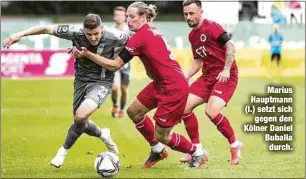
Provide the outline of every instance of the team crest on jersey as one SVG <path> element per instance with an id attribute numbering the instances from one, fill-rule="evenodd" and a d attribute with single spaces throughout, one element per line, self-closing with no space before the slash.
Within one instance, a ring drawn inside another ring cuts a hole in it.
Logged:
<path id="1" fill-rule="evenodd" d="M 205 42 L 207 38 L 205 34 L 201 34 L 200 38 L 201 42 Z"/>
<path id="2" fill-rule="evenodd" d="M 101 43 L 97 49 L 97 54 L 101 55 L 103 53 L 104 47 L 105 44 L 103 43 Z"/>
<path id="3" fill-rule="evenodd" d="M 69 29 L 69 25 L 59 25 L 57 29 L 57 33 L 60 34 L 66 34 L 67 33 Z"/>

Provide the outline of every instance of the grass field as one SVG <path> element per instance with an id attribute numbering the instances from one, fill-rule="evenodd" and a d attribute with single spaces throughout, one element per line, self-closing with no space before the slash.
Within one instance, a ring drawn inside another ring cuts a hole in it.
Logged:
<path id="1" fill-rule="evenodd" d="M 94 121 L 101 127 L 109 127 L 113 133 L 113 138 L 120 148 L 121 170 L 117 177 L 129 178 L 133 177 L 137 178 L 141 177 L 148 178 L 181 177 L 179 178 L 206 177 L 214 178 L 221 177 L 225 178 L 234 177 L 265 177 L 290 178 L 294 177 L 305 178 L 305 87 L 304 78 L 275 78 L 271 79 L 261 78 L 241 78 L 238 88 L 228 107 L 224 110 L 224 114 L 229 118 L 238 136 L 245 144 L 241 164 L 231 169 L 229 163 L 230 154 L 227 142 L 204 115 L 204 106 L 197 108 L 196 113 L 200 122 L 201 140 L 211 156 L 209 163 L 200 169 L 191 170 L 185 169 L 186 166 L 179 163 L 180 153 L 171 151 L 168 159 L 149 169 L 142 169 L 138 166 L 148 157 L 149 147 L 143 138 L 137 131 L 129 119 L 113 119 L 110 114 L 111 102 L 110 97 L 93 116 Z M 2 167 L 1 177 L 20 177 L 24 178 L 33 177 L 40 178 L 44 177 L 53 178 L 65 177 L 78 178 L 82 177 L 91 178 L 96 178 L 100 176 L 94 171 L 93 162 L 97 154 L 106 150 L 104 144 L 98 139 L 83 134 L 70 151 L 62 168 L 58 169 L 52 167 L 48 164 L 63 142 L 68 128 L 72 122 L 72 103 L 73 85 L 72 80 L 2 80 L 1 103 L 1 159 Z M 267 150 L 267 145 L 263 140 L 263 135 L 251 133 L 246 134 L 242 130 L 242 124 L 250 121 L 250 117 L 243 115 L 243 105 L 248 102 L 250 93 L 256 92 L 263 93 L 265 85 L 274 83 L 291 85 L 295 87 L 295 114 L 294 151 L 290 153 L 272 153 Z M 131 100 L 147 82 L 147 80 L 133 80 L 130 86 L 129 94 Z M 174 129 L 186 135 L 183 124 L 181 124 Z M 95 153 L 89 156 L 88 151 Z"/>

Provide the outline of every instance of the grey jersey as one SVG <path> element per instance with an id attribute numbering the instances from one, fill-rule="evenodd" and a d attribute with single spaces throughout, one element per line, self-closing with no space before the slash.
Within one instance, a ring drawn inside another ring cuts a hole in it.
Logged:
<path id="1" fill-rule="evenodd" d="M 99 43 L 97 46 L 92 46 L 87 40 L 84 32 L 82 27 L 71 25 L 58 25 L 54 27 L 53 35 L 63 39 L 72 40 L 73 36 L 75 40 L 79 43 L 80 46 L 85 47 L 90 51 L 94 53 L 98 54 L 109 59 L 114 59 L 114 48 L 126 45 L 129 37 L 127 34 L 114 28 L 104 27 L 104 31 Z M 83 81 L 103 81 L 113 83 L 114 74 L 115 73 L 105 69 L 93 62 L 89 59 L 83 57 L 81 58 L 77 58 L 75 62 L 75 79 Z"/>

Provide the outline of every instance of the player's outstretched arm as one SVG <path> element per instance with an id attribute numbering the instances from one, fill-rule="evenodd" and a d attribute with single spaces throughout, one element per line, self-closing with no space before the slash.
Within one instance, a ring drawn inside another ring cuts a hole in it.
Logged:
<path id="1" fill-rule="evenodd" d="M 46 26 L 35 26 L 23 31 L 17 33 L 12 35 L 8 38 L 3 41 L 3 47 L 5 48 L 9 48 L 11 45 L 20 41 L 22 37 L 33 35 L 46 34 L 53 34 L 53 28 L 52 26 L 48 26 L 44 25 Z"/>
<path id="2" fill-rule="evenodd" d="M 74 47 L 68 51 L 68 53 L 73 55 L 77 58 L 81 57 L 85 57 L 97 64 L 111 71 L 116 71 L 121 68 L 124 64 L 129 62 L 133 57 L 134 56 L 130 55 L 128 51 L 124 48 L 114 60 L 109 59 L 91 52 L 84 47 L 81 47 L 82 50 L 79 50 L 75 47 Z"/>
<path id="3" fill-rule="evenodd" d="M 186 79 L 188 80 L 193 76 L 201 69 L 203 61 L 200 59 L 194 59 L 193 64 L 192 62 L 192 66 L 186 75 Z"/>

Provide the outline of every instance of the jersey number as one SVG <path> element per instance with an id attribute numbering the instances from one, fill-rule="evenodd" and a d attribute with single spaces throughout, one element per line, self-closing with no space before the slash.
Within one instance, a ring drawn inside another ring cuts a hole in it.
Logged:
<path id="1" fill-rule="evenodd" d="M 196 53 L 201 57 L 203 58 L 207 56 L 207 54 L 206 50 L 204 46 L 200 46 L 200 47 L 196 49 Z"/>
<path id="2" fill-rule="evenodd" d="M 98 92 L 98 96 L 101 98 L 105 98 L 106 94 L 108 93 L 108 89 L 103 86 L 101 86 L 101 88 Z"/>

